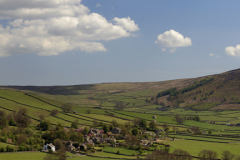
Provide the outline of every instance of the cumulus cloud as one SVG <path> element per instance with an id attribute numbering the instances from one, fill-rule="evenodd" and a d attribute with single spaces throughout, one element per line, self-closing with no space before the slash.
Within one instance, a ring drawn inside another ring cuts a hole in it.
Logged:
<path id="1" fill-rule="evenodd" d="M 212 57 L 215 55 L 211 53 L 208 55 Z"/>
<path id="2" fill-rule="evenodd" d="M 4 27 L 0 25 L 0 56 L 4 56 L 16 54 L 36 54 L 44 56 L 57 55 L 61 53 L 74 50 L 78 50 L 88 52 L 103 51 L 107 51 L 103 44 L 97 41 L 106 41 L 113 40 L 124 37 L 128 37 L 132 35 L 132 32 L 139 30 L 138 26 L 130 17 L 122 18 L 115 17 L 113 20 L 109 21 L 101 15 L 97 13 L 90 13 L 89 9 L 81 4 L 80 5 L 81 0 L 32 0 L 31 2 L 28 0 L 20 0 L 16 1 L 12 0 L 0 0 L 0 18 L 10 21 L 8 26 Z"/>
<path id="3" fill-rule="evenodd" d="M 137 31 L 139 30 L 138 25 L 137 26 L 133 20 L 132 21 L 130 17 L 124 18 L 118 18 L 116 17 L 112 20 L 114 20 L 117 26 L 120 26 L 124 28 L 125 30 L 130 31 L 132 32 Z"/>
<path id="4" fill-rule="evenodd" d="M 230 46 L 225 48 L 225 50 L 226 54 L 232 56 L 236 56 L 236 57 L 240 56 L 240 45 L 239 44 L 235 46 L 237 47 Z"/>
<path id="5" fill-rule="evenodd" d="M 156 41 L 155 40 L 155 44 L 159 44 L 159 45 L 164 48 L 163 49 L 165 52 L 165 48 L 173 48 L 169 51 L 172 52 L 173 52 L 177 49 L 175 48 L 182 47 L 191 46 L 192 44 L 191 39 L 187 37 L 184 38 L 184 36 L 178 32 L 173 30 L 170 30 L 163 33 L 164 34 L 159 34 Z"/>

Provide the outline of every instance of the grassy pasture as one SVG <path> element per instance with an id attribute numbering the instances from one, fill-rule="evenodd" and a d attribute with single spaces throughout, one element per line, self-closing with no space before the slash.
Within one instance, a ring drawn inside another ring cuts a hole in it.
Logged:
<path id="1" fill-rule="evenodd" d="M 0 142 L 0 147 L 2 147 L 6 148 L 8 146 L 14 147 L 15 148 L 17 146 L 9 144 Z"/>
<path id="2" fill-rule="evenodd" d="M 200 141 L 206 141 L 216 143 L 223 143 L 236 142 L 240 142 L 240 138 L 223 137 L 217 136 L 213 136 L 197 135 L 189 135 L 186 134 L 182 135 L 173 135 L 178 138 L 182 138 L 187 140 Z"/>
<path id="3" fill-rule="evenodd" d="M 139 153 L 136 151 L 123 148 L 117 148 L 109 147 L 105 147 L 104 146 L 103 151 L 110 152 L 116 154 L 118 150 L 120 153 L 120 154 L 129 155 L 129 156 L 136 155 Z M 151 151 L 145 151 L 143 154 L 145 155 L 146 154 L 151 153 Z"/>
<path id="4" fill-rule="evenodd" d="M 40 152 L 21 152 L 23 153 L 19 152 L 21 153 L 6 153 L 0 154 L 0 159 L 3 160 L 34 160 L 32 159 L 37 160 L 43 160 L 43 159 L 46 155 L 46 153 Z"/>
<path id="5" fill-rule="evenodd" d="M 110 121 L 115 120 L 119 123 L 122 124 L 126 122 L 128 122 L 128 121 L 113 117 L 106 115 L 92 114 L 85 114 L 84 113 L 80 114 L 80 115 L 95 119 L 100 120 L 98 121 L 103 121 L 112 122 Z"/>
<path id="6" fill-rule="evenodd" d="M 92 155 L 104 157 L 115 158 L 120 158 L 133 159 L 137 159 L 137 156 L 129 156 L 114 154 L 102 152 L 97 152 L 99 153 L 93 153 Z"/>
<path id="7" fill-rule="evenodd" d="M 104 160 L 102 159 L 111 160 L 115 160 L 117 159 L 105 158 L 94 157 L 86 156 L 76 156 L 70 159 L 73 160 Z"/>
<path id="8" fill-rule="evenodd" d="M 240 143 L 233 144 L 221 143 L 216 143 L 200 141 L 186 140 L 176 140 L 174 141 L 169 141 L 167 142 L 171 145 L 170 152 L 172 152 L 176 149 L 182 149 L 188 151 L 191 155 L 196 156 L 197 156 L 200 151 L 204 149 L 208 150 L 212 150 L 217 152 L 218 154 L 218 158 L 221 158 L 221 153 L 226 150 L 228 150 L 232 152 L 234 154 L 239 155 L 239 151 Z"/>

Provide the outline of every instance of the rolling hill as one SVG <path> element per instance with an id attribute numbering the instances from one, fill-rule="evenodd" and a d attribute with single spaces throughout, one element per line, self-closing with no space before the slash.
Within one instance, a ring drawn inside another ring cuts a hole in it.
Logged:
<path id="1" fill-rule="evenodd" d="M 187 79 L 182 79 L 157 82 L 121 83 L 108 83 L 84 85 L 64 86 L 1 86 L 2 89 L 8 89 L 21 91 L 30 94 L 42 97 L 56 102 L 65 103 L 71 103 L 77 106 L 86 107 L 102 107 L 105 109 L 112 109 L 116 102 L 121 101 L 127 103 L 126 111 L 127 110 L 131 111 L 136 110 L 140 111 L 148 108 L 151 109 L 161 106 L 180 107 L 193 110 L 233 110 L 240 109 L 240 69 L 237 69 L 220 74 L 203 77 Z M 171 88 L 175 88 L 175 92 L 167 95 L 158 97 L 158 94 Z M 204 79 L 211 79 L 207 83 L 201 84 Z"/>

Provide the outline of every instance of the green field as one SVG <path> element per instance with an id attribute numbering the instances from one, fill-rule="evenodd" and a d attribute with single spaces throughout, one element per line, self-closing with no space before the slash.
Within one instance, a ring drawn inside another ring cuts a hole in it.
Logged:
<path id="1" fill-rule="evenodd" d="M 0 154 L 0 159 L 3 160 L 14 160 L 12 159 L 17 160 L 34 160 L 32 159 L 37 160 L 43 160 L 43 159 L 46 155 L 46 153 L 40 152 L 30 152 L 26 153 L 22 152 L 24 153 L 6 153 Z"/>
<path id="2" fill-rule="evenodd" d="M 221 153 L 226 150 L 228 150 L 232 152 L 233 154 L 240 155 L 239 153 L 239 149 L 240 145 L 239 143 L 237 144 L 233 144 L 219 143 L 203 142 L 199 141 L 183 140 L 176 140 L 174 141 L 168 141 L 168 142 L 171 146 L 170 151 L 173 152 L 175 148 L 176 149 L 182 149 L 188 151 L 191 155 L 196 156 L 197 156 L 200 151 L 204 149 L 208 150 L 212 150 L 217 152 L 219 156 L 217 157 L 221 158 Z"/>

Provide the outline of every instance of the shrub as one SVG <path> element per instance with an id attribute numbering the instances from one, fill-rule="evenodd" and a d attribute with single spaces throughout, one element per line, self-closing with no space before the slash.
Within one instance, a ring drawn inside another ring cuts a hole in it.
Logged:
<path id="1" fill-rule="evenodd" d="M 52 115 L 50 116 L 54 116 L 58 114 L 60 112 L 56 109 L 53 109 L 50 114 Z"/>
<path id="2" fill-rule="evenodd" d="M 14 150 L 14 148 L 10 146 L 7 146 L 6 149 L 7 152 L 13 152 Z"/>
<path id="3" fill-rule="evenodd" d="M 118 149 L 117 154 L 120 154 L 120 151 Z"/>
<path id="4" fill-rule="evenodd" d="M 0 150 L 0 152 L 5 152 L 5 148 L 3 147 L 1 147 Z"/>

